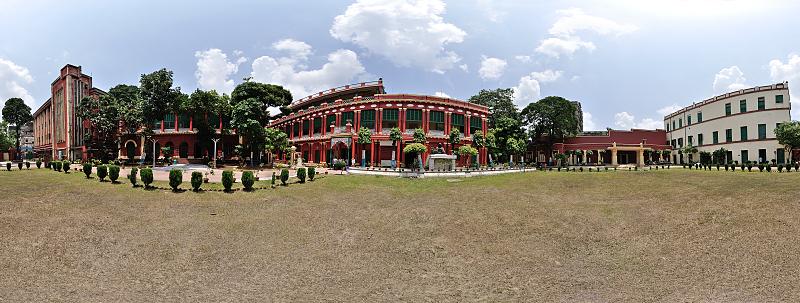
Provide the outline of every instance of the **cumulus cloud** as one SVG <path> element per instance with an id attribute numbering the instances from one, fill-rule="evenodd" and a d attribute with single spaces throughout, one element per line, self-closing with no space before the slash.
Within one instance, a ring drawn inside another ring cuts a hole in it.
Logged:
<path id="1" fill-rule="evenodd" d="M 619 36 L 631 33 L 639 29 L 634 25 L 621 23 L 605 18 L 589 15 L 580 9 L 572 8 L 574 9 L 558 10 L 559 17 L 549 30 L 550 37 L 542 40 L 536 50 L 538 52 L 553 57 L 558 58 L 563 55 L 570 56 L 579 50 L 584 49 L 590 52 L 596 49 L 595 43 L 585 40 L 578 35 L 581 32 L 591 32 L 599 35 L 608 36 Z"/>
<path id="2" fill-rule="evenodd" d="M 228 56 L 219 49 L 214 48 L 203 51 L 194 52 L 197 59 L 197 69 L 195 73 L 198 83 L 199 88 L 205 90 L 215 90 L 220 93 L 231 93 L 234 88 L 234 81 L 228 78 L 232 75 L 238 72 L 239 65 L 247 61 L 247 58 L 240 57 L 233 62 L 229 61 Z"/>
<path id="3" fill-rule="evenodd" d="M 285 52 L 288 56 L 281 59 L 285 60 L 292 60 L 289 63 L 299 62 L 307 60 L 312 53 L 312 47 L 308 44 L 304 42 L 291 39 L 285 39 L 276 42 L 272 44 L 273 49 L 281 52 Z"/>
<path id="4" fill-rule="evenodd" d="M 11 98 L 22 98 L 28 106 L 35 110 L 35 100 L 24 86 L 31 84 L 34 80 L 28 69 L 4 58 L 0 58 L 0 102 L 4 102 Z"/>
<path id="5" fill-rule="evenodd" d="M 732 91 L 743 89 L 749 87 L 745 83 L 747 78 L 744 78 L 743 73 L 738 66 L 732 66 L 727 68 L 724 68 L 717 73 L 714 80 L 713 84 L 713 88 L 714 92 L 720 94 Z"/>
<path id="6" fill-rule="evenodd" d="M 637 122 L 635 116 L 627 112 L 620 112 L 615 114 L 614 119 L 614 125 L 622 129 L 629 129 L 633 128 L 640 129 L 656 129 L 663 128 L 662 121 L 655 120 L 651 118 L 647 118 L 641 119 Z"/>
<path id="7" fill-rule="evenodd" d="M 500 22 L 507 13 L 506 11 L 500 9 L 495 1 L 491 0 L 477 0 L 477 6 L 480 10 L 482 12 L 486 14 L 487 19 L 493 22 Z"/>
<path id="8" fill-rule="evenodd" d="M 541 72 L 532 72 L 531 74 L 521 77 L 517 86 L 513 88 L 514 92 L 514 103 L 521 108 L 532 102 L 537 101 L 541 95 L 541 83 L 552 82 L 560 78 L 563 72 L 561 71 L 546 70 Z"/>
<path id="9" fill-rule="evenodd" d="M 493 80 L 497 79 L 501 77 L 507 65 L 506 61 L 498 58 L 494 58 L 483 56 L 483 58 L 479 72 L 481 78 L 485 80 Z"/>
<path id="10" fill-rule="evenodd" d="M 528 63 L 532 61 L 531 57 L 527 55 L 518 55 L 514 58 L 522 63 Z"/>
<path id="11" fill-rule="evenodd" d="M 451 98 L 451 96 L 443 92 L 438 91 L 436 92 L 435 92 L 434 96 L 446 98 Z"/>
<path id="12" fill-rule="evenodd" d="M 583 127 L 584 131 L 598 130 L 598 129 L 594 121 L 591 113 L 587 111 L 583 111 Z"/>
<path id="13" fill-rule="evenodd" d="M 468 66 L 467 64 L 463 64 L 459 65 L 459 67 L 462 71 L 467 72 L 469 71 Z"/>
<path id="14" fill-rule="evenodd" d="M 382 56 L 402 67 L 414 66 L 441 73 L 454 67 L 462 58 L 454 52 L 446 49 L 447 44 L 462 43 L 467 33 L 453 24 L 445 22 L 442 16 L 445 11 L 445 4 L 440 0 L 358 0 L 346 8 L 344 13 L 335 17 L 330 33 L 334 38 L 346 42 L 350 42 Z"/>
<path id="15" fill-rule="evenodd" d="M 772 80 L 777 82 L 788 81 L 789 83 L 790 92 L 794 92 L 790 98 L 792 105 L 792 116 L 796 119 L 800 113 L 800 100 L 794 97 L 800 88 L 800 55 L 796 54 L 792 54 L 788 56 L 786 63 L 778 59 L 774 59 L 769 62 L 770 76 Z"/>
<path id="16" fill-rule="evenodd" d="M 287 57 L 276 58 L 269 56 L 263 56 L 254 60 L 252 64 L 252 75 L 253 81 L 280 85 L 289 90 L 295 99 L 303 98 L 314 93 L 344 84 L 352 82 L 365 74 L 365 69 L 359 60 L 357 54 L 350 50 L 341 49 L 328 54 L 326 63 L 318 69 L 309 70 L 305 68 L 306 61 L 300 56 L 294 56 L 299 60 L 293 60 L 291 56 L 298 53 L 292 53 Z"/>

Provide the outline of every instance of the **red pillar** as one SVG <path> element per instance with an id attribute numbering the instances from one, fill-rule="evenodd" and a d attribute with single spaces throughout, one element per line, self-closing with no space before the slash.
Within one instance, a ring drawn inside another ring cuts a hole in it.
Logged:
<path id="1" fill-rule="evenodd" d="M 398 119 L 399 127 L 402 133 L 406 132 L 405 131 L 406 125 L 406 109 L 400 109 L 399 112 L 399 117 Z"/>
<path id="2" fill-rule="evenodd" d="M 376 133 L 381 133 L 382 127 L 382 109 L 378 109 L 375 114 L 379 117 L 376 117 L 377 121 L 376 122 Z"/>
<path id="3" fill-rule="evenodd" d="M 356 157 L 356 139 L 354 136 L 351 140 L 351 146 L 352 152 L 350 156 L 351 159 L 346 159 L 349 161 L 354 160 Z M 356 163 L 353 163 L 351 164 L 355 166 Z"/>
<path id="4" fill-rule="evenodd" d="M 429 118 L 429 113 L 430 113 L 427 109 L 423 109 L 422 116 L 423 129 L 426 134 L 428 133 L 429 129 L 429 122 L 428 124 Z"/>
<path id="5" fill-rule="evenodd" d="M 361 112 L 360 110 L 356 110 L 354 115 L 354 119 L 357 121 L 354 121 L 354 132 L 357 133 L 361 126 L 360 124 Z"/>
<path id="6" fill-rule="evenodd" d="M 175 116 L 174 123 L 174 130 L 177 132 L 179 129 L 179 118 L 180 118 L 178 114 L 176 113 L 174 113 L 174 118 Z"/>
<path id="7" fill-rule="evenodd" d="M 465 122 L 464 121 L 465 127 L 465 137 L 469 137 L 471 132 L 470 131 L 470 116 L 465 114 L 464 116 Z"/>
<path id="8" fill-rule="evenodd" d="M 193 116 L 190 116 L 190 125 L 189 127 L 190 131 L 193 130 Z"/>
<path id="9" fill-rule="evenodd" d="M 375 163 L 376 162 L 375 158 L 375 142 L 376 141 L 372 140 L 370 145 L 371 147 L 370 151 L 371 151 L 370 155 L 371 157 L 370 161 L 371 163 Z"/>

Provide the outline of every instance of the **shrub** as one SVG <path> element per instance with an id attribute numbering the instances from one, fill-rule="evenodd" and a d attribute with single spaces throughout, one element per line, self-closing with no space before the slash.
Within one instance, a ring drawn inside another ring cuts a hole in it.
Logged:
<path id="1" fill-rule="evenodd" d="M 341 170 L 345 168 L 346 164 L 346 162 L 342 160 L 336 160 L 333 165 L 333 169 L 336 170 Z"/>
<path id="2" fill-rule="evenodd" d="M 752 171 L 752 167 L 753 167 L 752 163 L 748 163 L 747 166 L 747 168 L 748 172 Z"/>
<path id="3" fill-rule="evenodd" d="M 246 191 L 251 191 L 254 183 L 255 179 L 254 175 L 252 171 L 244 171 L 242 175 L 241 183 Z"/>
<path id="4" fill-rule="evenodd" d="M 305 183 L 306 175 L 306 168 L 298 168 L 296 173 L 297 177 L 298 178 L 300 183 Z"/>
<path id="5" fill-rule="evenodd" d="M 315 177 L 316 172 L 314 167 L 310 167 L 309 169 L 308 167 L 308 177 L 309 181 L 313 181 Z"/>
<path id="6" fill-rule="evenodd" d="M 174 192 L 178 190 L 178 186 L 182 183 L 182 170 L 176 169 L 171 169 L 169 175 L 169 184 L 172 188 Z"/>
<path id="7" fill-rule="evenodd" d="M 114 183 L 118 180 L 120 171 L 120 167 L 116 165 L 109 165 L 108 168 L 109 175 L 109 179 Z"/>
<path id="8" fill-rule="evenodd" d="M 22 170 L 23 164 L 24 163 L 20 162 L 17 164 L 19 170 Z"/>
<path id="9" fill-rule="evenodd" d="M 729 165 L 727 164 L 724 165 L 725 171 L 728 171 L 729 167 Z"/>
<path id="10" fill-rule="evenodd" d="M 54 161 L 54 170 L 57 171 L 61 171 L 63 163 L 60 161 Z"/>
<path id="11" fill-rule="evenodd" d="M 745 170 L 745 164 L 742 163 L 740 166 L 740 170 L 743 171 Z"/>
<path id="12" fill-rule="evenodd" d="M 731 165 L 731 167 L 730 165 L 731 171 L 735 171 L 736 167 L 735 165 Z"/>
<path id="13" fill-rule="evenodd" d="M 63 168 L 62 168 L 65 173 L 69 173 L 67 172 L 69 171 L 71 167 L 70 166 L 71 163 L 68 161 L 64 161 L 63 164 Z"/>
<path id="14" fill-rule="evenodd" d="M 193 189 L 195 192 L 199 191 L 201 186 L 203 182 L 203 176 L 201 172 L 195 171 L 191 173 L 191 185 Z"/>
<path id="15" fill-rule="evenodd" d="M 97 174 L 100 182 L 103 182 L 108 174 L 108 167 L 105 165 L 101 165 L 97 167 Z"/>
<path id="16" fill-rule="evenodd" d="M 762 164 L 758 164 L 758 168 L 760 172 L 763 172 L 764 168 L 764 165 Z"/>
<path id="17" fill-rule="evenodd" d="M 82 169 L 83 173 L 85 174 L 87 179 L 90 178 L 92 171 L 92 165 L 89 163 L 84 163 Z"/>
<path id="18" fill-rule="evenodd" d="M 138 168 L 134 167 L 132 167 L 127 177 L 129 180 L 132 186 L 132 187 L 136 187 L 137 179 Z"/>
<path id="19" fill-rule="evenodd" d="M 41 160 L 36 160 L 36 167 L 37 169 L 41 168 L 41 164 L 42 164 Z"/>
<path id="20" fill-rule="evenodd" d="M 233 171 L 228 170 L 224 170 L 222 174 L 222 183 L 225 189 L 225 191 L 230 191 L 234 182 Z"/>
<path id="21" fill-rule="evenodd" d="M 764 165 L 766 166 L 766 168 L 767 172 L 771 172 L 772 168 L 771 170 L 771 165 L 769 164 Z"/>
<path id="22" fill-rule="evenodd" d="M 289 170 L 285 168 L 281 170 L 280 179 L 282 183 L 282 185 L 286 186 L 289 178 Z"/>
<path id="23" fill-rule="evenodd" d="M 10 171 L 11 171 L 11 163 L 9 162 L 7 162 L 6 165 L 7 170 Z"/>
<path id="24" fill-rule="evenodd" d="M 148 188 L 151 183 L 152 185 L 153 179 L 153 173 L 151 168 L 144 168 L 140 170 L 140 177 L 145 186 L 145 188 Z"/>
<path id="25" fill-rule="evenodd" d="M 795 171 L 800 171 L 800 163 L 795 163 L 794 165 Z"/>
<path id="26" fill-rule="evenodd" d="M 271 182 L 271 186 L 274 187 L 276 179 L 276 174 L 273 170 L 272 175 Z"/>
<path id="27" fill-rule="evenodd" d="M 782 164 L 778 164 L 777 168 L 779 173 L 783 171 L 783 166 Z"/>

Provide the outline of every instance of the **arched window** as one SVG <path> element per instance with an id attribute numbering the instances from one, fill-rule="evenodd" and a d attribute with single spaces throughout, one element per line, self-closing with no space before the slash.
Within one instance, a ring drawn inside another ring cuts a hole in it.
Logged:
<path id="1" fill-rule="evenodd" d="M 125 146 L 126 148 L 126 156 L 129 158 L 127 159 L 133 160 L 135 156 L 136 150 L 136 144 L 132 141 L 128 141 Z"/>

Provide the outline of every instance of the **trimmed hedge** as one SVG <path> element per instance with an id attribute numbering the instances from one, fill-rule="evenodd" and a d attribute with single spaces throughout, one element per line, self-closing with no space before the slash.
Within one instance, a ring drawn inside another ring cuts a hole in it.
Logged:
<path id="1" fill-rule="evenodd" d="M 140 170 L 140 177 L 145 186 L 145 188 L 148 188 L 153 181 L 153 173 L 151 168 L 144 168 Z"/>
<path id="2" fill-rule="evenodd" d="M 182 178 L 183 174 L 182 175 L 182 170 L 176 169 L 171 169 L 169 175 L 169 183 L 170 187 L 172 187 L 173 191 L 177 191 L 178 189 L 178 185 L 179 187 L 182 182 Z"/>
<path id="3" fill-rule="evenodd" d="M 85 174 L 87 179 L 90 178 L 92 171 L 92 165 L 89 163 L 84 163 L 82 169 L 83 173 Z"/>
<path id="4" fill-rule="evenodd" d="M 109 179 L 113 182 L 115 183 L 118 180 L 120 171 L 120 167 L 116 165 L 110 165 L 108 166 L 109 174 Z"/>
<path id="5" fill-rule="evenodd" d="M 137 183 L 137 178 L 138 168 L 134 167 L 132 167 L 130 172 L 127 177 L 130 182 L 132 186 L 132 187 L 136 187 Z"/>
<path id="6" fill-rule="evenodd" d="M 226 192 L 232 191 L 231 190 L 234 181 L 233 172 L 234 171 L 228 170 L 224 170 L 222 174 L 222 183 L 224 187 Z"/>
<path id="7" fill-rule="evenodd" d="M 7 164 L 6 162 L 6 167 L 8 171 L 11 171 L 11 164 L 9 161 Z"/>
<path id="8" fill-rule="evenodd" d="M 203 182 L 203 175 L 201 172 L 195 171 L 191 173 L 191 181 L 190 179 L 191 185 L 192 187 L 195 192 L 199 191 L 201 186 Z"/>
<path id="9" fill-rule="evenodd" d="M 53 162 L 54 164 L 54 170 L 57 171 L 61 171 L 63 163 L 60 161 L 55 161 Z"/>
<path id="10" fill-rule="evenodd" d="M 253 189 L 252 187 L 254 183 L 255 179 L 254 175 L 252 171 L 244 171 L 242 175 L 242 177 L 241 181 L 243 186 L 246 191 L 250 191 Z"/>
<path id="11" fill-rule="evenodd" d="M 41 160 L 37 160 L 36 163 L 36 165 L 37 169 L 41 168 L 42 163 Z"/>
<path id="12" fill-rule="evenodd" d="M 69 171 L 71 167 L 70 166 L 71 163 L 68 161 L 64 161 L 63 164 L 63 168 L 62 168 L 64 173 L 68 173 L 68 171 Z"/>
<path id="13" fill-rule="evenodd" d="M 282 185 L 286 186 L 289 178 L 289 170 L 285 168 L 284 167 L 281 171 L 280 179 L 282 183 Z"/>
<path id="14" fill-rule="evenodd" d="M 30 169 L 30 162 L 25 162 L 26 169 Z"/>
<path id="15" fill-rule="evenodd" d="M 19 170 L 22 170 L 23 164 L 23 162 L 19 162 L 17 165 Z"/>
<path id="16" fill-rule="evenodd" d="M 314 167 L 310 167 L 309 169 L 308 167 L 308 179 L 309 181 L 313 181 L 315 177 L 316 172 Z"/>
<path id="17" fill-rule="evenodd" d="M 107 176 L 108 174 L 108 167 L 105 165 L 101 165 L 97 167 L 97 174 L 100 182 L 103 182 Z"/>
<path id="18" fill-rule="evenodd" d="M 297 177 L 298 178 L 300 183 L 305 183 L 306 177 L 306 168 L 298 168 L 296 173 Z"/>

